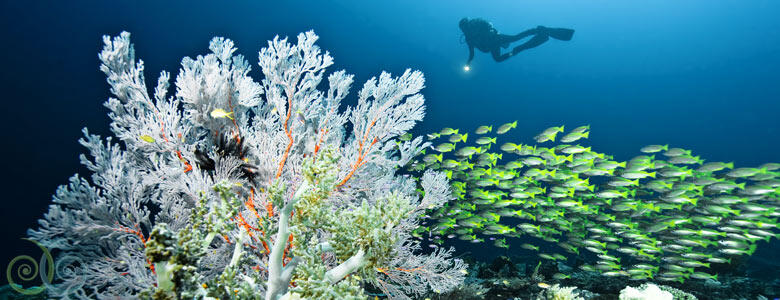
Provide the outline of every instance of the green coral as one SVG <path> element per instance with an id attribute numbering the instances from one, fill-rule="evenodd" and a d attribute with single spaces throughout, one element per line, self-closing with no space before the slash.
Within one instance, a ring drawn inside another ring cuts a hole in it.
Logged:
<path id="1" fill-rule="evenodd" d="M 192 295 L 192 290 L 198 290 L 198 282 L 201 277 L 197 270 L 197 262 L 204 254 L 200 246 L 200 240 L 189 238 L 181 230 L 178 235 L 169 230 L 167 224 L 161 223 L 154 227 L 146 244 L 145 254 L 150 263 L 154 265 L 157 281 L 157 286 L 144 292 L 141 296 L 153 299 L 178 299 L 178 295 Z"/>
<path id="2" fill-rule="evenodd" d="M 361 205 L 343 212 L 338 220 L 335 220 L 332 241 L 333 239 L 335 252 L 342 255 L 341 259 L 353 255 L 357 248 L 370 249 L 370 261 L 378 267 L 383 266 L 382 262 L 395 250 L 397 238 L 392 230 L 398 223 L 404 214 L 410 212 L 412 208 L 406 198 L 394 192 L 378 200 L 373 205 L 364 200 Z"/>
<path id="3" fill-rule="evenodd" d="M 216 235 L 224 235 L 235 229 L 235 225 L 229 220 L 236 215 L 241 204 L 237 199 L 233 190 L 234 185 L 227 182 L 221 182 L 214 185 L 214 191 L 219 195 L 220 201 L 218 205 L 208 205 L 206 193 L 202 192 L 198 204 L 191 217 L 191 225 L 175 233 L 171 231 L 166 223 L 159 223 L 155 225 L 145 246 L 145 256 L 154 267 L 158 285 L 143 292 L 141 297 L 155 299 L 177 299 L 182 298 L 189 299 L 209 297 L 221 298 L 238 296 L 244 299 L 252 299 L 256 287 L 249 282 L 238 280 L 237 275 L 241 254 L 242 240 L 236 243 L 234 258 L 228 266 L 216 278 L 206 281 L 203 275 L 198 272 L 198 266 Z"/>
<path id="4" fill-rule="evenodd" d="M 334 284 L 326 278 L 326 274 L 328 270 L 322 262 L 319 253 L 321 252 L 313 248 L 310 248 L 292 251 L 298 256 L 304 258 L 296 268 L 296 273 L 293 279 L 295 287 L 290 289 L 290 293 L 295 294 L 305 299 L 319 299 L 328 300 L 351 299 L 366 299 L 360 278 L 354 275 L 346 278 Z M 310 243 L 316 243 L 313 239 Z"/>
<path id="5" fill-rule="evenodd" d="M 393 251 L 397 241 L 397 236 L 392 230 L 412 208 L 407 199 L 395 192 L 378 200 L 372 204 L 364 200 L 360 204 L 338 209 L 333 207 L 328 196 L 330 191 L 334 189 L 338 178 L 335 166 L 339 158 L 333 149 L 325 149 L 314 159 L 305 161 L 303 167 L 305 180 L 310 184 L 310 189 L 302 193 L 302 197 L 295 205 L 295 215 L 291 231 L 294 237 L 292 256 L 303 258 L 296 270 L 294 281 L 298 287 L 290 290 L 307 298 L 322 299 L 353 297 L 363 298 L 362 289 L 357 283 L 374 277 L 374 268 L 382 267 Z M 324 251 L 332 252 L 338 261 L 346 261 L 354 257 L 360 257 L 360 264 L 355 272 L 363 276 L 353 275 L 341 280 L 337 278 L 328 278 L 321 257 Z M 327 245 L 319 245 L 318 236 L 325 231 L 329 237 Z"/>

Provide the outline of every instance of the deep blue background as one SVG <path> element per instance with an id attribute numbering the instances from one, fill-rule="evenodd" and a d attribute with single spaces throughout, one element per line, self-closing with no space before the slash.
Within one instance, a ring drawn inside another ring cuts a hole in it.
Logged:
<path id="1" fill-rule="evenodd" d="M 709 160 L 733 161 L 739 166 L 755 166 L 768 161 L 780 162 L 780 72 L 780 1 L 661 1 L 508 1 L 319 1 L 209 1 L 165 1 L 166 5 L 143 1 L 3 1 L 0 5 L 0 80 L 3 106 L 0 156 L 3 160 L 2 201 L 0 220 L 4 242 L 0 255 L 2 270 L 13 255 L 25 254 L 30 245 L 20 239 L 44 212 L 56 187 L 81 168 L 78 163 L 80 129 L 86 126 L 94 133 L 108 135 L 107 110 L 101 105 L 110 95 L 97 58 L 104 34 L 116 35 L 123 30 L 131 32 L 137 55 L 146 62 L 147 85 L 153 86 L 161 69 L 177 73 L 181 57 L 207 53 L 208 42 L 214 35 L 231 38 L 253 65 L 257 76 L 257 51 L 276 34 L 291 36 L 313 28 L 321 38 L 318 44 L 334 56 L 336 63 L 330 70 L 345 69 L 356 76 L 352 97 L 365 80 L 385 70 L 399 75 L 405 68 L 420 69 L 426 76 L 427 117 L 416 133 L 430 132 L 446 126 L 471 130 L 480 125 L 520 120 L 510 138 L 526 142 L 539 131 L 552 125 L 592 125 L 590 144 L 597 151 L 611 153 L 623 161 L 635 155 L 643 144 L 661 143 L 688 148 Z M 487 54 L 477 53 L 470 73 L 461 71 L 469 52 L 461 42 L 457 21 L 463 17 L 484 17 L 503 33 L 512 34 L 539 25 L 576 29 L 572 42 L 553 41 L 497 64 Z M 771 246 L 761 244 L 758 255 L 780 251 L 776 239 Z"/>

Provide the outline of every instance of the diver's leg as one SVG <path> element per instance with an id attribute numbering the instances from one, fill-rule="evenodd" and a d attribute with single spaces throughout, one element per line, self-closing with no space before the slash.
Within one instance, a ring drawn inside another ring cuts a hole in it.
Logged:
<path id="1" fill-rule="evenodd" d="M 533 37 L 524 43 L 520 45 L 513 48 L 512 53 L 514 55 L 522 51 L 530 49 L 538 46 L 544 43 L 549 40 L 549 35 L 542 30 L 539 30 L 537 34 Z"/>
<path id="2" fill-rule="evenodd" d="M 537 28 L 530 29 L 514 35 L 499 34 L 499 38 L 501 39 L 502 43 L 511 43 L 525 38 L 529 36 L 536 35 L 539 30 L 538 26 Z"/>
<path id="3" fill-rule="evenodd" d="M 500 49 L 497 48 L 491 51 L 491 54 L 493 58 L 496 62 L 501 62 L 507 59 L 513 55 L 510 53 L 506 53 L 502 54 L 500 53 Z"/>

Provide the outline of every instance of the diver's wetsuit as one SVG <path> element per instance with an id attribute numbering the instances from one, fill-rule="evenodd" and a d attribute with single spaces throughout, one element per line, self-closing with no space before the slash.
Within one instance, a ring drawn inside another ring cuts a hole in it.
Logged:
<path id="1" fill-rule="evenodd" d="M 500 34 L 490 23 L 482 19 L 477 18 L 468 20 L 464 18 L 459 25 L 465 36 L 466 42 L 469 47 L 469 57 L 467 65 L 473 60 L 474 54 L 474 47 L 484 52 L 490 52 L 495 61 L 499 62 L 503 61 L 520 52 L 540 45 L 549 40 L 549 35 L 546 27 L 540 26 L 527 30 L 515 35 Z M 507 48 L 509 44 L 533 35 L 533 37 L 524 43 L 513 48 L 511 52 L 501 54 L 501 48 Z"/>

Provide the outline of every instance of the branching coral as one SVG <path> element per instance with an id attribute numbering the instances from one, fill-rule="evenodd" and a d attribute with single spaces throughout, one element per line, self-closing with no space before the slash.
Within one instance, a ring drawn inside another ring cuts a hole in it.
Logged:
<path id="1" fill-rule="evenodd" d="M 410 236 L 424 210 L 439 207 L 451 198 L 447 176 L 430 170 L 420 178 L 424 196 L 418 193 L 416 181 L 395 172 L 428 145 L 419 138 L 401 141 L 397 140 L 424 117 L 423 73 L 408 70 L 396 78 L 386 72 L 367 81 L 357 95 L 358 105 L 341 112 L 340 103 L 347 95 L 354 78 L 341 70 L 327 76 L 327 91 L 317 89 L 333 59 L 314 44 L 318 37 L 312 32 L 300 33 L 296 45 L 277 37 L 259 52 L 259 62 L 264 78 L 258 83 L 248 76 L 249 64 L 236 50 L 232 41 L 214 37 L 208 55 L 184 59 L 175 83 L 177 93 L 168 96 L 170 73 L 162 72 L 151 97 L 146 90 L 143 61 L 137 60 L 128 33 L 104 38 L 105 46 L 99 56 L 114 97 L 105 102 L 118 143 L 85 132 L 81 141 L 93 158 L 81 157 L 82 162 L 93 174 L 89 180 L 74 175 L 67 186 L 59 187 L 49 211 L 28 236 L 49 248 L 60 250 L 58 260 L 76 261 L 69 273 L 60 275 L 47 291 L 53 298 L 96 298 L 131 295 L 155 298 L 329 299 L 362 298 L 364 284 L 373 284 L 393 299 L 405 299 L 428 291 L 445 292 L 463 282 L 464 262 L 450 258 L 452 251 L 442 249 L 428 255 L 420 254 L 420 245 Z"/>
<path id="2" fill-rule="evenodd" d="M 539 300 L 580 300 L 585 299 L 580 296 L 578 292 L 574 291 L 578 288 L 574 287 L 562 287 L 557 284 L 551 286 L 538 295 L 537 298 Z"/>

